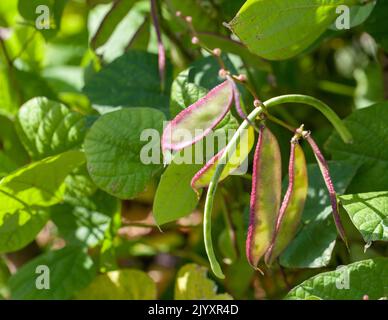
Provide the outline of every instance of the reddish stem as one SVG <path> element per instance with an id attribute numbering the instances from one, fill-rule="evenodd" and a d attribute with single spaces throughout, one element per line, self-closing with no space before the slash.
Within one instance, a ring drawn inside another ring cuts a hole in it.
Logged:
<path id="1" fill-rule="evenodd" d="M 316 158 L 318 163 L 324 180 L 329 193 L 330 199 L 331 204 L 333 212 L 333 216 L 335 223 L 337 229 L 342 239 L 348 248 L 348 243 L 346 237 L 344 228 L 341 222 L 340 215 L 339 215 L 337 199 L 336 194 L 330 175 L 328 165 L 325 159 L 318 146 L 311 136 L 307 134 L 306 140 L 310 145 Z"/>
<path id="2" fill-rule="evenodd" d="M 159 73 L 161 81 L 161 87 L 162 91 L 164 91 L 165 83 L 165 75 L 166 61 L 166 57 L 165 48 L 162 39 L 161 31 L 158 17 L 156 0 L 151 0 L 151 14 L 154 27 L 156 32 L 158 45 L 158 57 Z"/>

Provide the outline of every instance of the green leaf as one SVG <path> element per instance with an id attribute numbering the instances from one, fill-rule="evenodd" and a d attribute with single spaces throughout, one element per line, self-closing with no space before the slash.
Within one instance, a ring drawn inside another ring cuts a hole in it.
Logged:
<path id="1" fill-rule="evenodd" d="M 201 266 L 194 264 L 187 264 L 180 269 L 178 273 L 176 282 L 175 287 L 175 292 L 174 296 L 176 300 L 230 300 L 233 298 L 228 294 L 217 294 L 217 288 L 213 281 L 207 278 L 207 269 Z"/>
<path id="2" fill-rule="evenodd" d="M 34 240 L 36 236 L 42 229 L 49 220 L 49 214 L 47 210 L 39 209 L 35 209 L 27 207 L 23 207 L 11 212 L 0 212 L 0 253 L 12 252 L 22 248 Z M 4 203 L 9 203 L 10 198 L 1 193 L 0 194 L 0 200 Z"/>
<path id="3" fill-rule="evenodd" d="M 388 148 L 385 147 L 388 145 L 388 128 L 386 124 L 388 123 L 388 103 L 384 102 L 356 111 L 343 121 L 353 136 L 353 143 L 349 144 L 345 144 L 335 132 L 330 138 L 327 143 L 327 150 L 332 153 L 333 159 L 338 160 L 348 159 L 362 165 L 352 183 L 347 191 L 353 193 L 375 191 L 384 191 L 388 190 L 388 180 L 383 173 L 388 171 Z"/>
<path id="4" fill-rule="evenodd" d="M 158 225 L 161 225 L 178 219 L 185 216 L 193 211 L 198 203 L 199 197 L 192 189 L 190 183 L 194 175 L 201 167 L 201 165 L 191 164 L 184 164 L 186 163 L 179 164 L 172 162 L 163 174 L 157 189 L 153 206 L 153 214 Z"/>
<path id="5" fill-rule="evenodd" d="M 383 192 L 375 192 L 344 195 L 339 197 L 342 205 L 349 215 L 353 223 L 360 232 L 367 243 L 374 241 L 388 241 L 388 191 Z"/>
<path id="6" fill-rule="evenodd" d="M 331 213 L 332 213 L 329 196 L 317 164 L 308 165 L 308 173 L 309 183 L 308 194 L 302 218 L 302 226 L 294 239 L 280 257 L 280 264 L 285 267 L 292 268 L 317 268 L 327 266 L 330 261 L 337 237 L 337 233 Z M 339 194 L 344 192 L 354 176 L 358 167 L 346 162 L 329 162 L 330 173 L 336 190 Z"/>
<path id="7" fill-rule="evenodd" d="M 93 37 L 91 41 L 91 45 L 93 49 L 95 49 L 105 44 L 108 40 L 114 31 L 117 26 L 121 21 L 128 13 L 131 9 L 137 0 L 119 0 L 114 2 L 113 6 L 105 16 L 98 29 Z"/>
<path id="8" fill-rule="evenodd" d="M 364 26 L 366 31 L 373 36 L 378 43 L 388 52 L 388 31 L 386 27 L 386 22 L 388 18 L 388 3 L 385 1 L 377 1 L 376 5 L 371 15 L 366 22 Z"/>
<path id="9" fill-rule="evenodd" d="M 12 173 L 0 181 L 0 252 L 9 252 L 17 250 L 31 242 L 47 222 L 49 218 L 48 212 L 40 207 L 47 207 L 57 203 L 62 200 L 65 186 L 64 181 L 66 176 L 73 170 L 84 162 L 84 156 L 82 152 L 71 151 L 66 153 L 31 164 Z"/>
<path id="10" fill-rule="evenodd" d="M 62 200 L 65 185 L 63 183 L 66 176 L 85 161 L 84 153 L 79 151 L 69 151 L 59 155 L 47 158 L 31 164 L 20 169 L 3 178 L 0 182 L 0 195 L 5 194 L 18 201 L 20 205 L 16 205 L 16 209 L 28 206 L 38 206 L 47 207 L 57 203 Z M 0 212 L 12 212 L 13 208 L 3 204 L 3 201 L 0 201 Z"/>
<path id="11" fill-rule="evenodd" d="M 105 232 L 108 228 L 111 220 L 110 216 L 104 213 L 97 211 L 92 211 L 83 207 L 73 207 L 66 204 L 54 206 L 51 211 L 51 218 L 58 228 L 59 233 L 67 243 L 72 243 L 85 245 L 89 247 L 94 247 L 104 239 Z"/>
<path id="12" fill-rule="evenodd" d="M 369 299 L 373 300 L 383 298 L 388 296 L 388 259 L 383 257 L 356 262 L 340 268 L 336 270 L 319 274 L 305 281 L 290 291 L 285 299 L 309 299 L 313 297 L 321 299 L 336 300 L 362 300 L 364 295 L 368 295 Z"/>
<path id="13" fill-rule="evenodd" d="M 160 142 L 159 140 L 162 129 L 164 117 L 162 113 L 156 110 L 145 108 L 134 108 L 132 109 L 124 109 L 106 114 L 99 118 L 94 124 L 87 135 L 85 141 L 85 150 L 87 161 L 88 171 L 93 180 L 100 188 L 113 195 L 122 199 L 128 199 L 133 197 L 144 190 L 154 174 L 161 168 L 161 161 L 160 156 L 155 159 L 158 163 L 143 164 L 141 158 L 143 156 L 142 151 L 144 146 L 151 143 L 160 153 Z M 142 141 L 142 132 L 147 129 L 154 129 L 158 134 L 157 141 Z"/>
<path id="14" fill-rule="evenodd" d="M 172 84 L 171 91 L 170 110 L 170 114 L 173 118 L 184 109 L 193 104 L 201 98 L 207 94 L 208 90 L 191 82 L 190 83 L 189 74 L 191 70 L 190 68 L 181 72 Z"/>
<path id="15" fill-rule="evenodd" d="M 66 189 L 64 197 L 65 203 L 54 206 L 51 210 L 51 218 L 58 228 L 59 234 L 65 239 L 67 243 L 74 243 L 94 247 L 104 239 L 105 233 L 109 226 L 113 215 L 118 210 L 118 203 L 117 199 L 109 195 L 95 186 L 88 174 L 84 166 L 82 169 L 72 173 L 65 179 Z"/>
<path id="16" fill-rule="evenodd" d="M 229 24 L 231 29 L 247 46 L 250 51 L 260 56 L 270 60 L 279 60 L 291 58 L 309 47 L 314 41 L 320 37 L 335 19 L 338 15 L 336 13 L 336 8 L 340 5 L 352 5 L 357 3 L 357 0 L 301 0 L 297 1 L 293 0 L 247 0 L 235 17 Z"/>
<path id="17" fill-rule="evenodd" d="M 33 159 L 40 159 L 66 151 L 80 146 L 84 138 L 86 130 L 86 122 L 85 117 L 78 113 L 72 112 L 65 106 L 57 102 L 49 100 L 43 97 L 39 97 L 26 102 L 19 111 L 17 118 L 16 127 L 20 138 L 25 147 Z"/>
<path id="18" fill-rule="evenodd" d="M 170 89 L 171 75 L 171 66 L 167 64 L 166 77 L 168 85 L 165 92 L 161 92 L 161 88 L 158 67 L 158 59 L 156 55 L 141 51 L 130 51 L 106 66 L 102 70 L 91 77 L 87 82 L 84 91 L 93 104 L 104 106 L 143 107 L 153 107 L 167 112 L 169 104 L 169 97 L 167 93 Z"/>
<path id="19" fill-rule="evenodd" d="M 145 273 L 138 270 L 127 269 L 123 270 L 113 271 L 97 276 L 91 284 L 77 295 L 77 299 L 88 300 L 153 300 L 157 298 L 156 285 L 152 279 Z"/>
<path id="20" fill-rule="evenodd" d="M 50 38 L 56 35 L 60 28 L 61 24 L 61 19 L 63 11 L 68 0 L 18 0 L 18 9 L 21 16 L 26 19 L 30 22 L 35 26 L 35 22 L 38 17 L 42 14 L 42 12 L 36 13 L 37 8 L 41 5 L 47 6 L 49 10 L 50 17 L 50 24 L 48 29 L 43 27 L 39 30 L 46 38 Z"/>
<path id="21" fill-rule="evenodd" d="M 58 300 L 70 299 L 80 290 L 86 287 L 93 279 L 96 273 L 96 268 L 91 258 L 86 254 L 84 250 L 78 247 L 69 246 L 56 251 L 50 251 L 29 262 L 22 267 L 10 278 L 9 285 L 12 299 L 21 300 L 41 300 L 45 299 Z M 37 273 L 37 266 L 47 266 L 49 271 L 49 290 L 38 289 L 36 284 L 42 282 L 38 277 L 43 277 L 44 273 Z"/>
<path id="22" fill-rule="evenodd" d="M 349 28 L 353 28 L 365 22 L 371 14 L 374 9 L 376 2 L 375 1 L 371 1 L 371 2 L 364 4 L 352 6 L 350 9 L 350 23 Z M 338 30 L 335 23 L 333 23 L 330 27 L 329 29 L 334 31 L 337 32 Z"/>

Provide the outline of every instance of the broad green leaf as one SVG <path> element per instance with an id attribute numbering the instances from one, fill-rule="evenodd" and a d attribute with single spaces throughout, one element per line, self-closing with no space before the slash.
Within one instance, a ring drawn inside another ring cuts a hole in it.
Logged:
<path id="1" fill-rule="evenodd" d="M 21 300 L 43 300 L 47 299 L 52 300 L 62 300 L 71 298 L 79 291 L 87 286 L 92 281 L 96 274 L 96 269 L 92 260 L 81 247 L 69 246 L 64 248 L 56 251 L 50 251 L 32 260 L 19 269 L 10 279 L 9 284 L 12 299 Z M 38 289 L 36 284 L 44 284 L 44 279 L 45 271 L 37 272 L 39 266 L 47 266 L 49 271 L 48 275 L 49 283 L 49 290 Z"/>
<path id="2" fill-rule="evenodd" d="M 105 274 L 97 276 L 91 284 L 77 295 L 77 299 L 88 300 L 153 300 L 157 298 L 156 285 L 152 279 L 147 274 L 142 271 L 131 269 L 122 269 L 124 270 L 112 271 Z"/>
<path id="3" fill-rule="evenodd" d="M 167 83 L 166 92 L 161 92 L 160 80 L 158 70 L 158 59 L 156 55 L 141 51 L 130 51 L 106 66 L 102 70 L 91 77 L 86 83 L 84 91 L 93 104 L 104 106 L 143 107 L 151 107 L 159 109 L 166 112 L 169 104 L 169 98 L 168 94 L 171 80 L 171 67 L 167 65 L 166 75 Z"/>
<path id="4" fill-rule="evenodd" d="M 173 81 L 171 89 L 170 112 L 170 116 L 174 117 L 178 114 L 184 109 L 193 104 L 201 98 L 207 94 L 207 89 L 190 82 L 189 75 L 191 69 L 186 69 L 179 74 L 177 78 Z"/>
<path id="5" fill-rule="evenodd" d="M 228 294 L 217 294 L 217 288 L 214 282 L 207 278 L 207 269 L 201 266 L 194 264 L 188 264 L 179 269 L 177 277 L 175 287 L 175 292 L 174 296 L 176 300 L 230 300 L 233 298 Z"/>
<path id="6" fill-rule="evenodd" d="M 302 217 L 302 225 L 294 239 L 280 256 L 280 264 L 285 267 L 290 268 L 317 268 L 326 266 L 329 264 L 336 241 L 337 233 L 331 213 L 330 199 L 319 169 L 317 164 L 308 165 L 308 174 L 309 182 L 308 193 Z M 358 167 L 346 162 L 329 162 L 329 169 L 335 188 L 338 193 L 343 193 L 356 173 Z"/>
<path id="7" fill-rule="evenodd" d="M 51 210 L 51 218 L 58 228 L 59 234 L 69 243 L 82 244 L 91 247 L 95 246 L 104 239 L 105 233 L 109 226 L 111 219 L 110 215 L 97 211 L 93 211 L 84 207 L 73 207 L 67 204 L 54 206 Z"/>
<path id="8" fill-rule="evenodd" d="M 386 22 L 388 18 L 388 2 L 379 0 L 376 5 L 372 13 L 368 19 L 365 24 L 365 30 L 374 37 L 377 42 L 388 52 L 388 32 L 386 26 Z"/>
<path id="9" fill-rule="evenodd" d="M 113 6 L 105 16 L 98 29 L 93 37 L 91 41 L 91 45 L 93 49 L 95 49 L 105 44 L 108 40 L 117 26 L 126 15 L 133 6 L 137 0 L 119 0 L 114 2 Z"/>
<path id="10" fill-rule="evenodd" d="M 88 171 L 93 180 L 100 188 L 113 195 L 122 199 L 128 199 L 133 197 L 144 190 L 154 174 L 161 168 L 160 145 L 159 140 L 162 129 L 164 117 L 162 113 L 156 110 L 145 108 L 135 108 L 131 109 L 124 109 L 106 114 L 99 118 L 94 124 L 87 135 L 85 141 L 85 150 L 87 161 Z M 150 136 L 142 137 L 143 130 L 151 129 L 157 135 L 149 142 Z M 154 151 L 159 154 L 154 154 L 152 159 L 148 159 L 151 163 L 145 165 L 143 157 Z M 153 148 L 147 149 L 151 144 Z"/>
<path id="11" fill-rule="evenodd" d="M 388 241 L 388 191 L 383 192 L 375 192 L 344 195 L 339 197 L 342 205 L 349 215 L 353 223 L 360 232 L 367 243 L 374 241 Z"/>
<path id="12" fill-rule="evenodd" d="M 230 28 L 253 53 L 270 60 L 279 60 L 291 58 L 309 47 L 315 40 L 319 38 L 330 25 L 338 16 L 335 9 L 340 5 L 353 5 L 359 2 L 356 0 L 247 0 L 235 17 L 229 24 Z"/>
<path id="13" fill-rule="evenodd" d="M 59 234 L 65 239 L 67 243 L 77 243 L 93 247 L 103 240 L 106 232 L 111 222 L 112 217 L 118 208 L 118 203 L 117 199 L 98 189 L 93 182 L 86 171 L 86 167 L 68 176 L 65 181 L 66 187 L 64 198 L 65 203 L 54 206 L 51 210 L 51 218 L 58 228 Z"/>
<path id="14" fill-rule="evenodd" d="M 306 299 L 315 298 L 331 300 L 362 300 L 364 295 L 368 295 L 370 300 L 376 300 L 382 298 L 387 298 L 388 294 L 388 258 L 381 258 L 365 260 L 353 263 L 349 265 L 340 267 L 336 271 L 332 271 L 319 274 L 305 281 L 301 284 L 291 290 L 286 297 L 286 299 Z"/>
<path id="15" fill-rule="evenodd" d="M 17 128 L 18 134 L 25 147 L 33 159 L 39 159 L 60 153 L 80 146 L 84 138 L 86 130 L 86 122 L 85 117 L 78 113 L 70 111 L 67 107 L 57 102 L 49 100 L 43 97 L 39 97 L 26 102 L 19 111 L 17 118 Z"/>
<path id="16" fill-rule="evenodd" d="M 34 240 L 36 236 L 42 229 L 49 219 L 49 214 L 47 210 L 43 209 L 36 209 L 25 206 L 10 212 L 0 212 L 0 253 L 6 253 L 18 250 L 22 248 Z M 14 200 L 6 196 L 0 192 L 0 201 L 6 204 Z"/>
<path id="17" fill-rule="evenodd" d="M 348 159 L 362 165 L 352 183 L 347 191 L 350 193 L 377 191 L 384 191 L 388 190 L 388 180 L 383 173 L 388 171 L 388 148 L 385 147 L 388 145 L 388 128 L 386 124 L 388 123 L 388 103 L 384 102 L 356 111 L 343 121 L 353 136 L 353 143 L 348 144 L 343 143 L 339 136 L 335 133 L 330 137 L 327 143 L 327 149 L 332 155 L 335 160 L 341 160 Z"/>
<path id="18" fill-rule="evenodd" d="M 26 206 L 38 206 L 47 207 L 57 203 L 62 200 L 65 185 L 64 180 L 69 173 L 79 166 L 84 163 L 85 159 L 84 153 L 79 151 L 69 151 L 59 155 L 47 158 L 33 163 L 21 168 L 0 180 L 0 190 L 1 194 L 5 194 L 17 200 L 20 204 L 11 207 L 4 205 L 4 201 L 0 201 L 0 212 L 10 213 L 14 207 L 17 209 Z"/>
<path id="19" fill-rule="evenodd" d="M 163 174 L 157 189 L 153 205 L 153 214 L 158 225 L 161 225 L 178 219 L 185 216 L 193 211 L 198 203 L 199 197 L 193 190 L 190 185 L 191 180 L 196 172 L 201 168 L 201 165 L 183 163 L 179 164 L 172 162 Z"/>

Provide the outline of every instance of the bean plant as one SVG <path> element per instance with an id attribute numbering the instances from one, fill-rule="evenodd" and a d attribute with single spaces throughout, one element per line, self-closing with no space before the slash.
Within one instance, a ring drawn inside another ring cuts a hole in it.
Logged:
<path id="1" fill-rule="evenodd" d="M 96 0 L 2 0 L 0 8 L 0 299 L 174 299 L 179 300 L 226 299 L 386 300 L 388 296 L 388 100 L 388 1 L 379 0 Z"/>

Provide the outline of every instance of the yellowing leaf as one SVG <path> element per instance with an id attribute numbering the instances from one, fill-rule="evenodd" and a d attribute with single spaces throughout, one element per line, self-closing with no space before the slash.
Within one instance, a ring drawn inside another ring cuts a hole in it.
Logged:
<path id="1" fill-rule="evenodd" d="M 228 300 L 234 299 L 228 294 L 216 294 L 217 288 L 213 281 L 207 278 L 207 269 L 201 266 L 194 264 L 187 264 L 179 270 L 175 286 L 175 300 Z"/>

